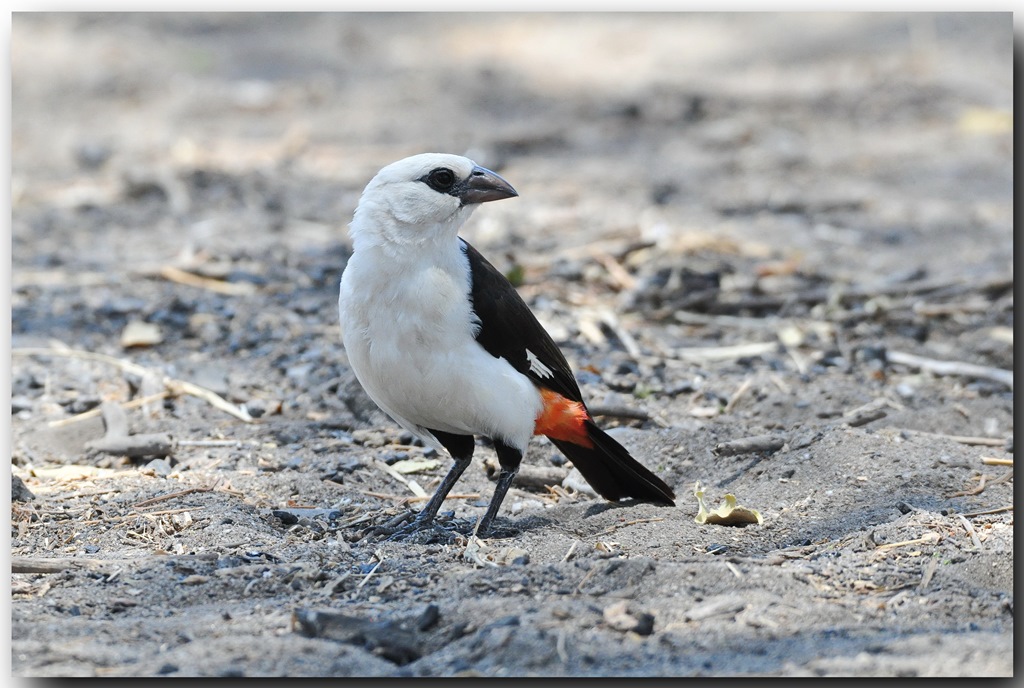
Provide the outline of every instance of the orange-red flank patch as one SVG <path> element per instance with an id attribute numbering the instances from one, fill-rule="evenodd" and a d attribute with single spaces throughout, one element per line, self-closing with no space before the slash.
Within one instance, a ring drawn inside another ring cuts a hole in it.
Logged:
<path id="1" fill-rule="evenodd" d="M 535 422 L 535 434 L 548 436 L 549 438 L 571 442 L 589 448 L 594 446 L 588 436 L 584 424 L 589 416 L 582 402 L 574 402 L 553 391 L 541 387 L 540 391 L 544 407 Z"/>

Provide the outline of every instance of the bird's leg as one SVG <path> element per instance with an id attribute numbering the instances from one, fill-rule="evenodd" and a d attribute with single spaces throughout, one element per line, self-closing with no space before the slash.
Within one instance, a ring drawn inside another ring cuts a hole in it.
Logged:
<path id="1" fill-rule="evenodd" d="M 483 536 L 489 532 L 493 521 L 509 488 L 517 475 L 522 458 L 522 451 L 505 444 L 499 440 L 495 440 L 494 445 L 498 458 L 500 470 L 496 486 L 487 510 L 477 526 L 476 533 Z"/>
<path id="2" fill-rule="evenodd" d="M 431 524 L 450 491 L 461 476 L 471 463 L 471 457 L 465 458 L 455 458 L 452 466 L 430 499 L 414 520 L 413 525 L 421 527 Z"/>
<path id="3" fill-rule="evenodd" d="M 430 431 L 453 457 L 454 463 L 427 503 L 411 523 L 399 528 L 397 523 L 393 525 L 389 524 L 378 530 L 378 534 L 388 534 L 390 539 L 400 539 L 432 525 L 435 517 L 453 487 L 471 463 L 475 447 L 474 437 L 467 435 L 457 435 L 435 430 Z"/>
<path id="4" fill-rule="evenodd" d="M 378 535 L 388 535 L 388 540 L 401 539 L 425 528 L 429 528 L 448 494 L 471 462 L 471 458 L 454 459 L 452 467 L 426 505 L 412 521 L 404 526 L 397 527 L 408 519 L 408 512 L 374 531 Z"/>

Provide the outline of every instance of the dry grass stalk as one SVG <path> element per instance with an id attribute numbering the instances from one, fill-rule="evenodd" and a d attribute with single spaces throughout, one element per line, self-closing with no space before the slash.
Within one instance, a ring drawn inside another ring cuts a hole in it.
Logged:
<path id="1" fill-rule="evenodd" d="M 150 505 L 190 494 L 213 491 L 214 487 L 194 487 L 145 500 L 132 505 L 135 508 L 142 508 Z"/>
<path id="2" fill-rule="evenodd" d="M 251 295 L 257 291 L 255 285 L 245 282 L 234 283 L 212 278 L 204 277 L 169 265 L 161 268 L 159 273 L 161 277 L 176 283 L 199 288 L 225 295 L 235 296 Z"/>
<path id="3" fill-rule="evenodd" d="M 978 535 L 970 521 L 962 515 L 958 515 L 958 517 L 961 521 L 967 533 L 970 537 L 975 547 L 979 549 L 983 546 Z"/>
<path id="4" fill-rule="evenodd" d="M 886 354 L 887 361 L 926 371 L 941 376 L 959 376 L 992 380 L 1003 384 L 1013 390 L 1013 371 L 992 367 L 957 361 L 942 361 L 904 352 L 889 350 Z"/>
<path id="5" fill-rule="evenodd" d="M 1006 439 L 987 437 L 965 436 L 953 435 L 908 429 L 898 429 L 897 431 L 901 433 L 926 436 L 944 439 L 967 445 L 978 446 L 1006 446 Z"/>

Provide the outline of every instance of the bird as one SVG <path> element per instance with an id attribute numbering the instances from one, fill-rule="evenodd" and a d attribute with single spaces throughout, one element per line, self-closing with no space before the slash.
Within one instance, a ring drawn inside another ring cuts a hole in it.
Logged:
<path id="1" fill-rule="evenodd" d="M 544 434 L 568 458 L 597 493 L 611 502 L 631 498 L 674 507 L 675 492 L 594 422 L 566 358 L 508 279 L 460 235 L 459 230 L 480 204 L 519 196 L 504 178 L 461 155 L 424 152 L 385 166 L 370 180 L 360 197 L 348 228 L 353 250 L 342 272 L 338 305 L 343 344 L 351 370 L 371 400 L 400 426 L 454 461 L 450 469 L 418 515 L 395 535 L 407 535 L 430 526 L 452 488 L 472 461 L 476 435 L 491 440 L 500 469 L 493 495 L 474 532 L 486 537 L 517 473 L 531 437 Z"/>

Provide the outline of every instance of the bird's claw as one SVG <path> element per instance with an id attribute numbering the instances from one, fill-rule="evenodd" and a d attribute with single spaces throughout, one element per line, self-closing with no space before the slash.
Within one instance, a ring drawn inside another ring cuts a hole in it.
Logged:
<path id="1" fill-rule="evenodd" d="M 429 530 L 448 532 L 446 529 L 430 520 L 421 521 L 416 519 L 411 522 L 401 527 L 394 530 L 385 540 L 390 542 L 393 541 L 403 541 L 411 539 L 414 536 Z"/>
<path id="2" fill-rule="evenodd" d="M 421 534 L 425 536 L 424 544 L 453 539 L 458 534 L 457 523 L 443 524 L 432 518 L 428 519 L 415 517 L 410 511 L 395 517 L 383 524 L 370 529 L 364 534 L 363 538 L 372 538 L 377 541 L 406 541 L 415 538 Z"/>

